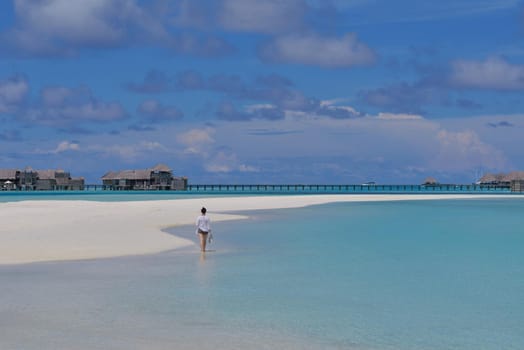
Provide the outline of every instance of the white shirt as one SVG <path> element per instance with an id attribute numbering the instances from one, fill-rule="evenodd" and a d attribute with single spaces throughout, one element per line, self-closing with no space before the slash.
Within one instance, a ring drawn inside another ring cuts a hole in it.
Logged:
<path id="1" fill-rule="evenodd" d="M 210 222 L 210 218 L 205 215 L 201 215 L 197 217 L 196 222 L 197 229 L 196 232 L 197 234 L 199 229 L 205 232 L 209 232 L 211 231 Z"/>

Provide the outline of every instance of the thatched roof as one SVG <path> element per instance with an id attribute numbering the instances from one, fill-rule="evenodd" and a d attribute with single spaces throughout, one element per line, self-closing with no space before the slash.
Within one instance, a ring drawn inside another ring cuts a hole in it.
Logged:
<path id="1" fill-rule="evenodd" d="M 122 178 L 136 180 L 149 180 L 151 177 L 151 171 L 149 170 L 126 170 L 119 173 L 119 176 Z"/>
<path id="2" fill-rule="evenodd" d="M 16 179 L 16 175 L 18 171 L 17 169 L 0 169 L 0 179 L 7 180 L 14 180 Z"/>
<path id="3" fill-rule="evenodd" d="M 119 173 L 113 171 L 109 171 L 111 172 L 108 172 L 102 176 L 102 180 L 109 180 L 116 179 L 116 175 Z"/>
<path id="4" fill-rule="evenodd" d="M 117 180 L 121 179 L 136 180 L 151 180 L 151 173 L 156 172 L 171 172 L 170 168 L 163 164 L 159 164 L 154 167 L 147 169 L 135 170 L 111 171 L 102 176 L 102 180 Z"/>
<path id="5" fill-rule="evenodd" d="M 482 184 L 483 183 L 487 184 L 492 183 L 510 182 L 516 180 L 524 180 L 524 171 L 514 171 L 507 174 L 499 173 L 501 174 L 491 174 L 489 173 L 484 175 L 478 182 Z"/>
<path id="6" fill-rule="evenodd" d="M 424 181 L 424 184 L 427 185 L 434 185 L 438 183 L 438 182 L 435 178 L 431 177 L 427 177 Z"/>
<path id="7" fill-rule="evenodd" d="M 499 181 L 496 175 L 494 174 L 488 173 L 484 175 L 477 181 L 480 183 L 493 183 Z"/>
<path id="8" fill-rule="evenodd" d="M 117 172 L 109 172 L 102 177 L 102 180 L 117 180 L 121 179 L 136 180 L 150 180 L 151 176 L 151 170 L 125 170 Z"/>
<path id="9" fill-rule="evenodd" d="M 170 172 L 172 171 L 167 165 L 163 164 L 157 164 L 156 166 L 150 169 L 151 171 L 158 172 Z"/>
<path id="10" fill-rule="evenodd" d="M 524 180 L 524 171 L 515 171 L 508 173 L 503 179 L 504 182 L 509 182 L 517 180 Z"/>
<path id="11" fill-rule="evenodd" d="M 55 170 L 37 170 L 38 177 L 40 180 L 44 180 L 55 179 Z"/>
<path id="12" fill-rule="evenodd" d="M 35 170 L 30 167 L 26 167 L 24 170 L 12 169 L 0 169 L 0 179 L 4 179 L 16 180 L 17 173 L 37 175 L 38 179 L 43 180 L 50 180 L 55 179 L 65 185 L 70 178 L 70 174 L 61 169 L 47 170 L 49 169 L 41 170 Z"/>

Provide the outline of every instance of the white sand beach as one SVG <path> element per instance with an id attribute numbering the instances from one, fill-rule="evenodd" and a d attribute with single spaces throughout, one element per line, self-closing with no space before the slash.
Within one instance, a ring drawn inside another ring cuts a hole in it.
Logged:
<path id="1" fill-rule="evenodd" d="M 169 227 L 192 225 L 202 206 L 206 206 L 213 221 L 242 219 L 242 216 L 230 214 L 228 212 L 263 209 L 295 208 L 311 205 L 338 202 L 420 200 L 485 198 L 509 197 L 507 195 L 383 195 L 313 195 L 218 197 L 187 199 L 148 201 L 116 202 L 75 201 L 28 201 L 0 203 L 0 264 L 17 264 L 37 262 L 102 258 L 155 253 L 194 245 L 193 241 L 173 236 L 161 230 Z"/>

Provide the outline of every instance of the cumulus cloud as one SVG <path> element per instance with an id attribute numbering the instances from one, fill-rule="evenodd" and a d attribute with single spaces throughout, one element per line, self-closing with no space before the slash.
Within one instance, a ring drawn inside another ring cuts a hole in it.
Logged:
<path id="1" fill-rule="evenodd" d="M 166 46 L 176 52 L 184 54 L 191 54 L 205 57 L 226 56 L 234 52 L 235 48 L 225 40 L 218 36 L 205 33 L 185 33 L 183 32 L 172 35 Z"/>
<path id="2" fill-rule="evenodd" d="M 313 65 L 332 68 L 341 68 L 359 65 L 365 65 L 373 63 L 376 59 L 376 55 L 373 50 L 363 43 L 360 42 L 355 34 L 349 33 L 339 38 L 335 37 L 326 37 L 316 34 L 295 34 L 279 36 L 261 46 L 259 52 L 260 58 L 267 62 L 284 63 L 295 63 L 307 65 Z"/>
<path id="3" fill-rule="evenodd" d="M 139 141 L 141 142 L 130 144 L 115 144 L 102 146 L 100 145 L 93 145 L 87 148 L 90 151 L 102 154 L 103 156 L 111 158 L 116 157 L 127 162 L 132 162 L 140 159 L 149 157 L 153 152 L 158 153 L 159 151 L 168 152 L 168 148 L 159 142 L 155 141 Z"/>
<path id="4" fill-rule="evenodd" d="M 176 135 L 176 140 L 185 147 L 184 153 L 189 154 L 195 154 L 205 156 L 208 154 L 208 150 L 209 146 L 215 142 L 213 135 L 215 132 L 214 128 L 207 127 L 200 129 L 192 129 L 182 133 Z"/>
<path id="5" fill-rule="evenodd" d="M 364 116 L 363 112 L 359 112 L 354 108 L 350 106 L 338 105 L 338 100 L 330 100 L 326 101 L 321 101 L 319 107 L 316 112 L 317 115 L 330 117 L 336 119 L 346 119 L 360 117 Z"/>
<path id="6" fill-rule="evenodd" d="M 445 67 L 427 66 L 418 69 L 424 74 L 419 79 L 409 82 L 399 82 L 380 87 L 359 91 L 358 96 L 361 103 L 396 113 L 424 114 L 429 106 L 435 105 L 447 108 L 456 108 L 470 111 L 484 109 L 485 105 L 473 99 L 461 95 L 465 88 L 495 88 L 494 81 L 499 80 L 499 91 L 504 83 L 508 89 L 512 82 L 504 80 L 510 76 L 502 72 L 511 70 L 502 69 L 499 62 L 493 65 L 499 68 L 491 72 L 490 64 L 468 61 L 456 61 Z M 514 69 L 515 81 L 519 80 L 518 75 L 518 69 Z M 516 88 L 518 82 L 512 85 Z M 493 80 L 489 77 L 493 73 Z M 500 73 L 505 77 L 499 77 Z"/>
<path id="7" fill-rule="evenodd" d="M 94 0 L 86 1 L 52 0 L 41 1 L 29 0 L 14 0 L 15 24 L 0 36 L 0 43 L 18 53 L 31 56 L 74 55 L 83 49 L 98 48 L 110 48 L 153 44 L 172 49 L 176 53 L 203 55 L 222 55 L 232 52 L 232 47 L 224 40 L 208 33 L 200 33 L 177 31 L 169 17 L 174 6 L 158 6 L 159 3 L 146 3 L 136 0 Z"/>
<path id="8" fill-rule="evenodd" d="M 257 172 L 260 170 L 256 167 L 240 163 L 236 154 L 222 150 L 214 154 L 205 164 L 205 170 L 212 173 L 226 173 L 237 172 L 252 173 Z"/>
<path id="9" fill-rule="evenodd" d="M 243 110 L 238 110 L 232 102 L 228 101 L 223 101 L 219 106 L 216 114 L 219 119 L 230 121 L 246 121 L 256 119 L 276 120 L 285 118 L 285 113 L 277 107 L 272 105 L 254 105 L 248 106 Z"/>
<path id="10" fill-rule="evenodd" d="M 193 70 L 189 70 L 178 73 L 176 79 L 176 85 L 178 89 L 185 90 L 194 90 L 203 89 L 207 88 L 204 79 L 200 73 Z"/>
<path id="11" fill-rule="evenodd" d="M 249 83 L 237 75 L 222 74 L 211 76 L 207 78 L 195 71 L 186 71 L 178 74 L 175 85 L 180 90 L 199 90 L 210 91 L 222 94 L 227 97 L 217 107 L 216 115 L 219 119 L 231 121 L 245 121 L 257 119 L 274 120 L 283 119 L 288 112 L 301 112 L 321 115 L 337 119 L 346 119 L 362 116 L 351 107 L 337 105 L 337 101 L 324 101 L 306 96 L 304 93 L 293 87 L 293 83 L 288 79 L 280 75 L 272 74 L 257 77 L 254 82 Z"/>
<path id="12" fill-rule="evenodd" d="M 12 112 L 20 107 L 20 106 L 27 96 L 29 91 L 29 85 L 26 79 L 20 76 L 15 76 L 9 78 L 5 80 L 0 80 L 0 113 L 8 113 Z"/>
<path id="13" fill-rule="evenodd" d="M 221 4 L 220 1 L 212 0 L 180 0 L 175 6 L 175 10 L 172 15 L 171 21 L 178 27 L 187 28 L 204 29 L 216 25 L 216 14 Z"/>
<path id="14" fill-rule="evenodd" d="M 121 46 L 128 41 L 134 29 L 149 36 L 159 37 L 165 35 L 163 27 L 146 11 L 133 0 L 119 0 L 111 1 L 97 0 L 87 1 L 51 0 L 45 1 L 23 0 L 15 0 L 14 7 L 16 18 L 15 26 L 2 38 L 13 46 L 25 53 L 50 55 L 74 53 L 78 48 L 87 47 L 100 48 Z"/>
<path id="15" fill-rule="evenodd" d="M 359 91 L 359 98 L 363 103 L 397 113 L 424 114 L 423 105 L 435 103 L 440 100 L 443 93 L 438 87 L 427 85 L 421 82 L 410 83 L 402 82 L 394 85 L 374 89 Z"/>
<path id="16" fill-rule="evenodd" d="M 345 178 L 340 178 L 333 174 L 321 173 L 329 178 L 338 181 L 353 181 L 346 178 L 358 175 L 363 177 L 360 181 L 371 178 L 377 181 L 396 181 L 416 183 L 431 175 L 443 181 L 472 181 L 476 169 L 504 169 L 508 164 L 505 152 L 500 149 L 501 145 L 484 127 L 486 121 L 475 118 L 479 131 L 468 130 L 468 125 L 472 125 L 472 117 L 465 118 L 468 122 L 464 124 L 457 124 L 456 118 L 439 122 L 425 118 L 421 115 L 385 113 L 370 115 L 359 118 L 337 119 L 306 113 L 305 117 L 297 118 L 287 117 L 278 121 L 254 120 L 246 126 L 240 121 L 218 122 L 215 126 L 215 134 L 216 144 L 227 146 L 230 151 L 239 159 L 249 159 L 261 173 L 270 175 L 271 171 L 267 167 L 272 162 L 281 166 L 290 161 L 295 172 L 308 174 L 309 178 L 314 177 L 313 163 L 337 164 Z M 221 173 L 238 171 L 229 163 L 234 157 L 223 157 L 221 162 L 212 163 L 214 171 Z M 293 174 L 286 173 L 287 179 L 293 179 Z M 212 152 L 207 160 L 212 161 Z M 243 162 L 238 161 L 235 166 Z M 353 169 L 360 169 L 357 173 Z"/>
<path id="17" fill-rule="evenodd" d="M 43 149 L 39 148 L 36 149 L 31 152 L 32 154 L 43 155 L 58 155 L 63 154 L 67 152 L 79 152 L 84 150 L 80 146 L 79 142 L 75 141 L 61 141 L 55 147 L 51 147 Z"/>
<path id="18" fill-rule="evenodd" d="M 386 113 L 382 113 L 382 112 L 378 114 L 377 118 L 383 120 L 422 120 L 423 118 L 422 116 L 414 114 L 402 114 Z"/>
<path id="19" fill-rule="evenodd" d="M 206 128 L 191 129 L 185 132 L 176 135 L 176 141 L 184 147 L 183 153 L 200 159 L 199 163 L 205 171 L 213 173 L 250 172 L 258 172 L 257 168 L 242 162 L 238 159 L 237 154 L 227 147 L 216 147 L 216 135 L 217 131 L 215 128 L 205 127 Z"/>
<path id="20" fill-rule="evenodd" d="M 488 126 L 492 128 L 505 127 L 514 127 L 515 125 L 507 121 L 500 121 L 498 122 L 490 122 L 486 124 Z"/>
<path id="21" fill-rule="evenodd" d="M 116 102 L 107 102 L 101 101 L 94 96 L 89 88 L 85 87 L 74 88 L 60 87 L 46 87 L 41 90 L 39 102 L 24 110 L 19 113 L 20 119 L 28 123 L 35 123 L 53 126 L 74 126 L 79 123 L 94 122 L 108 122 L 117 121 L 125 118 L 126 114 L 122 106 Z"/>
<path id="22" fill-rule="evenodd" d="M 60 153 L 68 151 L 79 151 L 80 149 L 80 145 L 76 142 L 62 141 L 57 145 L 56 149 L 51 152 L 54 153 Z"/>
<path id="23" fill-rule="evenodd" d="M 484 106 L 483 105 L 474 101 L 470 99 L 462 98 L 458 98 L 455 102 L 455 104 L 454 105 L 460 108 L 464 109 L 468 109 L 472 110 L 476 109 L 480 109 Z"/>
<path id="24" fill-rule="evenodd" d="M 490 145 L 482 141 L 476 133 L 470 130 L 456 132 L 452 132 L 447 130 L 440 130 L 437 135 L 437 138 L 440 143 L 440 147 L 437 155 L 435 159 L 435 164 L 444 169 L 456 171 L 461 171 L 478 168 L 497 169 L 503 169 L 507 166 L 508 162 L 505 156 L 501 151 Z"/>
<path id="25" fill-rule="evenodd" d="M 450 77 L 450 83 L 455 86 L 459 87 L 485 89 L 504 90 L 520 90 L 524 89 L 524 65 L 511 64 L 502 58 L 498 57 L 490 57 L 483 61 L 459 60 L 452 63 L 452 69 Z"/>
<path id="26" fill-rule="evenodd" d="M 126 88 L 131 91 L 138 93 L 153 94 L 166 92 L 172 90 L 172 79 L 164 72 L 156 70 L 150 70 L 144 78 L 142 82 L 136 83 L 131 82 L 126 84 Z"/>
<path id="27" fill-rule="evenodd" d="M 141 103 L 138 108 L 138 111 L 146 122 L 153 123 L 170 122 L 182 119 L 184 115 L 179 109 L 173 106 L 166 106 L 155 100 L 146 100 Z"/>
<path id="28" fill-rule="evenodd" d="M 255 0 L 223 0 L 218 16 L 220 24 L 227 29 L 239 31 L 263 33 L 277 33 L 295 31 L 301 28 L 303 24 L 303 20 L 308 10 L 307 5 L 304 0 L 289 0 L 285 1 L 277 0 L 267 0 L 263 1 Z"/>

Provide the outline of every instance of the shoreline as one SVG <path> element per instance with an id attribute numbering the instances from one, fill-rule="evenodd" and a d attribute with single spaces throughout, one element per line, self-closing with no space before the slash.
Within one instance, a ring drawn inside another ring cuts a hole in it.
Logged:
<path id="1" fill-rule="evenodd" d="M 201 207 L 206 206 L 213 222 L 244 219 L 247 217 L 228 213 L 252 210 L 270 210 L 301 207 L 339 202 L 403 201 L 422 200 L 479 199 L 499 199 L 524 198 L 524 196 L 500 194 L 359 194 L 299 195 L 267 196 L 207 197 L 185 199 L 118 202 L 104 202 L 77 200 L 36 200 L 0 203 L 0 266 L 41 262 L 80 260 L 151 254 L 196 245 L 191 240 L 172 235 L 163 231 L 169 228 L 193 225 Z"/>

